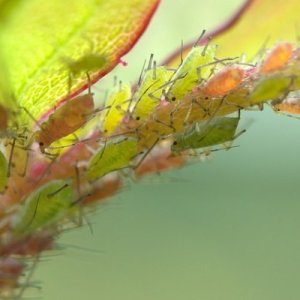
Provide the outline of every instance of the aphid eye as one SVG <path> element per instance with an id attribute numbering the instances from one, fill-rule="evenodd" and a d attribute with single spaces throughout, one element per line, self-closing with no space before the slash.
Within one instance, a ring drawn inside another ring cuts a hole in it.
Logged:
<path id="1" fill-rule="evenodd" d="M 140 117 L 138 116 L 137 115 L 136 120 L 140 120 Z"/>
<path id="2" fill-rule="evenodd" d="M 203 99 L 208 100 L 210 98 L 207 96 Z"/>
<path id="3" fill-rule="evenodd" d="M 177 100 L 176 99 L 176 97 L 174 96 L 170 99 L 173 101 Z"/>
<path id="4" fill-rule="evenodd" d="M 175 142 L 174 140 L 173 145 L 177 145 L 178 144 L 176 140 Z"/>
<path id="5" fill-rule="evenodd" d="M 42 146 L 40 147 L 44 146 L 44 143 L 43 142 L 39 142 L 39 146 Z"/>

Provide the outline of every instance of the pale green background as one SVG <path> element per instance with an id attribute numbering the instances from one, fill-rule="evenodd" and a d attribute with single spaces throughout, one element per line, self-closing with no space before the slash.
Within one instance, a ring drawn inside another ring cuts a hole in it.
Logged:
<path id="1" fill-rule="evenodd" d="M 80 246 L 99 251 L 95 253 L 70 246 L 40 264 L 34 278 L 42 281 L 42 292 L 34 291 L 26 296 L 40 296 L 46 300 L 63 299 L 69 300 L 93 299 L 116 300 L 300 300 L 300 219 L 300 204 L 299 147 L 300 121 L 276 115 L 268 107 L 262 112 L 242 113 L 243 122 L 240 126 L 248 131 L 235 142 L 239 148 L 214 154 L 211 161 L 192 165 L 178 171 L 147 179 L 137 185 L 128 182 L 126 189 L 97 211 L 90 219 L 93 224 L 94 235 L 86 227 L 63 235 L 57 243 Z M 152 52 L 161 60 L 175 48 L 179 46 L 182 39 L 186 42 L 199 34 L 203 28 L 210 29 L 226 19 L 240 4 L 242 0 L 188 1 L 165 0 L 144 36 L 126 59 L 130 65 L 126 68 L 119 67 L 115 72 L 123 79 L 134 81 L 138 76 L 144 59 Z M 112 83 L 112 75 L 106 80 Z"/>

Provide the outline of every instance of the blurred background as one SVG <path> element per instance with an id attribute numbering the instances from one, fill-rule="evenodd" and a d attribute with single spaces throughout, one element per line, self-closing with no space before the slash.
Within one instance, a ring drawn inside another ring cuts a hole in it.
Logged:
<path id="1" fill-rule="evenodd" d="M 64 234 L 56 241 L 62 249 L 44 257 L 36 271 L 33 280 L 41 281 L 41 291 L 34 290 L 26 292 L 26 297 L 40 297 L 46 300 L 62 299 L 69 300 L 94 299 L 117 300 L 221 300 L 265 300 L 300 299 L 300 251 L 299 147 L 300 121 L 275 114 L 267 106 L 263 112 L 254 111 L 243 112 L 240 128 L 248 131 L 234 142 L 239 148 L 214 153 L 211 160 L 187 166 L 182 169 L 147 178 L 136 184 L 128 180 L 125 188 L 88 218 L 92 224 L 93 232 L 86 226 Z M 203 29 L 210 30 L 227 19 L 241 4 L 243 0 L 180 1 L 164 0 L 146 32 L 132 51 L 124 59 L 129 63 L 128 67 L 118 67 L 97 86 L 100 91 L 112 86 L 114 74 L 124 81 L 134 82 L 139 75 L 144 60 L 153 52 L 158 61 L 165 59 L 167 55 L 180 46 L 182 40 L 186 43 L 200 34 Z"/>

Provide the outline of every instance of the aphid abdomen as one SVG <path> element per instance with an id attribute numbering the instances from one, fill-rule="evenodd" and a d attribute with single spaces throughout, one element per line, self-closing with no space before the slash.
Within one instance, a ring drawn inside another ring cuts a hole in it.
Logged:
<path id="1" fill-rule="evenodd" d="M 54 180 L 39 188 L 26 198 L 19 210 L 15 215 L 12 225 L 14 232 L 22 234 L 29 234 L 37 230 L 40 230 L 47 226 L 49 226 L 66 214 L 67 211 L 71 204 L 74 200 L 74 196 L 70 180 Z"/>
<path id="2" fill-rule="evenodd" d="M 245 73 L 245 71 L 239 67 L 227 67 L 222 70 L 211 77 L 208 81 L 204 86 L 202 90 L 203 94 L 212 97 L 216 97 L 225 95 L 236 88 L 240 85 L 244 77 Z"/>
<path id="3" fill-rule="evenodd" d="M 162 66 L 160 67 L 155 67 L 146 71 L 142 81 L 134 95 L 134 107 L 132 113 L 134 119 L 139 120 L 143 119 L 153 112 L 155 108 L 160 102 L 162 94 L 163 88 L 159 88 L 162 86 L 169 80 L 173 73 L 173 72 Z"/>
<path id="4" fill-rule="evenodd" d="M 113 138 L 103 145 L 103 147 L 98 150 L 89 162 L 87 170 L 87 177 L 89 181 L 93 181 L 100 178 L 109 173 L 113 171 L 119 170 L 125 168 L 130 167 L 133 159 L 138 155 L 138 142 L 137 138 L 129 137 L 125 138 Z"/>
<path id="5" fill-rule="evenodd" d="M 42 152 L 54 142 L 74 132 L 83 126 L 91 118 L 94 108 L 94 103 L 92 94 L 86 94 L 75 98 L 70 100 L 64 104 L 52 113 L 48 119 L 48 120 L 42 123 L 41 127 L 35 134 L 35 139 L 40 145 Z"/>
<path id="6" fill-rule="evenodd" d="M 268 55 L 263 62 L 260 68 L 260 73 L 265 74 L 275 71 L 280 69 L 288 63 L 291 58 L 293 54 L 293 47 L 291 43 L 285 42 L 281 42 L 283 43 L 278 44 Z"/>
<path id="7" fill-rule="evenodd" d="M 108 97 L 105 106 L 110 107 L 107 111 L 103 118 L 103 122 L 102 127 L 104 132 L 108 135 L 114 132 L 114 131 L 119 125 L 126 114 L 130 103 L 131 93 L 131 89 L 130 85 L 122 83 L 122 84 L 114 89 Z"/>
<path id="8" fill-rule="evenodd" d="M 175 135 L 175 141 L 171 147 L 172 152 L 177 153 L 181 152 L 185 150 L 202 148 L 225 143 L 233 140 L 235 136 L 236 130 L 239 122 L 239 118 L 224 117 L 222 118 L 217 118 L 207 122 L 196 123 L 186 130 L 185 132 Z"/>
<path id="9" fill-rule="evenodd" d="M 191 92 L 196 85 L 201 81 L 199 80 L 207 79 L 210 75 L 213 69 L 213 65 L 207 65 L 214 61 L 215 54 L 216 50 L 216 46 L 194 46 L 188 54 L 184 59 L 182 63 L 178 68 L 172 78 L 173 83 L 169 87 L 167 91 L 167 101 L 174 101 L 182 99 L 187 93 Z"/>

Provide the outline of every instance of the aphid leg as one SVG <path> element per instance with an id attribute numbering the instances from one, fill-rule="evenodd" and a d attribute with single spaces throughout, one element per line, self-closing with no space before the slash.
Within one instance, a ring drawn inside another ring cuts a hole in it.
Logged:
<path id="1" fill-rule="evenodd" d="M 51 162 L 49 163 L 43 173 L 37 181 L 36 184 L 37 186 L 46 175 L 47 175 L 55 161 L 58 156 L 57 154 L 53 159 L 49 158 Z"/>
<path id="2" fill-rule="evenodd" d="M 7 173 L 7 177 L 9 178 L 11 174 L 12 160 L 14 150 L 16 141 L 16 138 L 13 138 L 12 144 L 9 157 L 8 166 Z"/>
<path id="3" fill-rule="evenodd" d="M 37 267 L 39 261 L 40 255 L 41 254 L 37 254 L 34 258 L 33 263 L 32 262 L 31 268 L 26 277 L 26 279 L 25 281 L 20 287 L 19 293 L 17 295 L 14 299 L 19 300 L 23 299 L 23 295 L 26 290 L 29 286 L 32 286 L 31 281 L 32 278 L 36 267 Z"/>
<path id="4" fill-rule="evenodd" d="M 143 152 L 139 154 L 143 154 L 143 155 L 139 162 L 134 166 L 133 167 L 134 170 L 138 168 L 142 163 L 148 155 L 153 149 L 156 146 L 160 139 L 158 137 L 156 140 L 150 148 L 145 151 L 145 152 L 144 154 Z"/>
<path id="5" fill-rule="evenodd" d="M 206 54 L 206 51 L 208 47 L 210 42 L 212 39 L 212 37 L 208 36 L 206 42 L 206 43 L 201 54 L 203 56 L 207 55 Z"/>
<path id="6" fill-rule="evenodd" d="M 60 192 L 64 189 L 68 187 L 70 185 L 66 183 L 67 184 L 65 184 L 56 191 L 47 195 L 48 198 L 50 198 L 54 196 Z"/>
<path id="7" fill-rule="evenodd" d="M 72 206 L 76 205 L 78 209 L 78 220 L 76 221 L 74 221 L 77 226 L 80 227 L 83 225 L 83 220 L 85 220 L 86 224 L 87 224 L 91 234 L 93 235 L 93 229 L 91 224 L 87 218 L 88 217 L 84 216 L 84 209 L 81 205 L 77 205 L 78 204 L 88 195 L 82 195 L 82 193 L 80 185 L 80 171 L 78 167 L 78 161 L 76 161 L 74 168 L 75 168 L 76 186 L 78 197 L 79 198 L 70 205 Z"/>
<path id="8" fill-rule="evenodd" d="M 87 79 L 88 83 L 88 94 L 92 94 L 91 91 L 91 79 L 89 73 L 90 72 L 86 72 Z"/>
<path id="9" fill-rule="evenodd" d="M 178 80 L 185 78 L 187 76 L 188 72 L 187 72 L 183 74 L 182 74 L 176 78 L 171 80 L 170 80 L 157 88 L 157 89 L 153 91 L 149 94 L 147 95 L 151 98 L 157 101 L 158 100 L 160 101 L 161 99 L 157 97 L 156 98 L 153 94 L 160 90 L 164 89 L 166 87 L 171 85 L 171 86 Z M 176 99 L 177 98 L 167 99 L 168 100 L 175 101 Z"/>
<path id="10" fill-rule="evenodd" d="M 195 104 L 200 107 L 200 108 L 203 112 L 204 113 L 203 118 L 206 118 L 207 116 L 209 117 L 211 116 L 210 111 L 210 109 L 205 107 L 202 103 L 197 101 L 197 99 L 193 98 L 192 100 L 193 104 Z"/>

